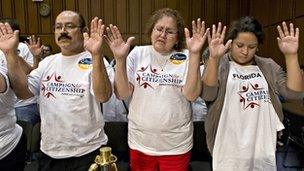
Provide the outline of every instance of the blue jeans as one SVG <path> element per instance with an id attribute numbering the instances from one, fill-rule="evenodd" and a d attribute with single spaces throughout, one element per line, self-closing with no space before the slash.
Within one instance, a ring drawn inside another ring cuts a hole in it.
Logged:
<path id="1" fill-rule="evenodd" d="M 17 120 L 18 121 L 22 121 L 29 122 L 33 124 L 40 122 L 40 117 L 38 104 L 36 102 L 35 104 L 31 104 L 26 106 L 16 107 L 15 109 Z"/>

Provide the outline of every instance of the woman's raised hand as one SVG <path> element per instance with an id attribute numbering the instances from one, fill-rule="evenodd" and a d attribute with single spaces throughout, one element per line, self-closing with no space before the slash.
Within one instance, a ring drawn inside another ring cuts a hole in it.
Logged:
<path id="1" fill-rule="evenodd" d="M 219 22 L 217 28 L 215 24 L 212 25 L 212 33 L 208 35 L 208 42 L 209 46 L 210 58 L 218 58 L 224 55 L 229 48 L 231 44 L 232 40 L 227 41 L 225 45 L 224 43 L 224 41 L 226 30 L 226 26 L 223 27 L 223 30 L 221 22 Z"/>

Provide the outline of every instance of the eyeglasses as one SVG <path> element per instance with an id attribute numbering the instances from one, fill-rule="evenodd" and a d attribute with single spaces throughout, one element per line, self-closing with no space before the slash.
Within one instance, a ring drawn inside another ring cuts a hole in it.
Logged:
<path id="1" fill-rule="evenodd" d="M 167 29 L 163 27 L 154 27 L 153 30 L 154 30 L 160 34 L 162 34 L 164 31 L 166 35 L 172 35 L 177 34 L 178 31 L 174 29 L 170 29 L 170 28 Z"/>
<path id="2" fill-rule="evenodd" d="M 71 23 L 69 23 L 64 25 L 60 24 L 56 24 L 54 27 L 55 31 L 61 31 L 63 28 L 67 31 L 71 31 L 76 28 L 81 28 L 81 26 L 75 25 Z"/>

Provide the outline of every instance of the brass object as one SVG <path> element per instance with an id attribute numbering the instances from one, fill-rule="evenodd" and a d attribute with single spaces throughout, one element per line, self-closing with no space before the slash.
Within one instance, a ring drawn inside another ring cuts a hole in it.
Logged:
<path id="1" fill-rule="evenodd" d="M 88 171 L 118 171 L 117 167 L 115 162 L 117 161 L 117 157 L 112 154 L 111 149 L 110 147 L 103 147 L 98 151 L 100 151 L 100 155 L 97 155 L 95 159 L 95 163 L 93 163 L 90 167 Z"/>

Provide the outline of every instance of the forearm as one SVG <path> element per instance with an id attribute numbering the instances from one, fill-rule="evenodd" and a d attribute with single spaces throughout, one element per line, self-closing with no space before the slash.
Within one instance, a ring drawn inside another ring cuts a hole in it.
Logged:
<path id="1" fill-rule="evenodd" d="M 297 54 L 293 55 L 290 55 L 285 57 L 286 61 L 287 80 L 287 87 L 292 90 L 297 91 L 304 91 L 304 82 L 300 67 L 299 66 L 298 58 Z"/>
<path id="2" fill-rule="evenodd" d="M 96 99 L 102 103 L 108 101 L 112 94 L 112 90 L 110 81 L 102 58 L 100 55 L 95 55 L 97 56 L 93 56 L 92 60 L 93 60 L 92 79 L 92 83 L 94 95 L 95 95 Z"/>
<path id="3" fill-rule="evenodd" d="M 191 54 L 190 52 L 189 57 L 189 63 L 187 75 L 186 80 L 186 82 L 182 89 L 183 94 L 186 98 L 187 100 L 192 101 L 196 100 L 197 98 L 200 94 L 202 87 L 201 89 L 201 84 L 200 65 L 200 54 Z"/>
<path id="4" fill-rule="evenodd" d="M 7 88 L 6 81 L 3 75 L 0 73 L 0 93 L 1 93 L 5 92 Z"/>
<path id="5" fill-rule="evenodd" d="M 209 58 L 208 62 L 207 63 L 206 68 L 203 75 L 203 80 L 204 84 L 208 85 L 209 86 L 216 86 L 218 82 L 218 73 L 219 59 L 217 58 Z"/>
<path id="6" fill-rule="evenodd" d="M 7 58 L 7 62 L 8 74 L 10 81 L 12 87 L 16 95 L 19 99 L 27 99 L 33 96 L 34 96 L 31 92 L 28 87 L 27 81 L 27 77 L 22 68 L 20 64 L 19 55 L 18 57 L 16 52 L 8 52 L 10 53 L 6 53 Z"/>
<path id="7" fill-rule="evenodd" d="M 126 99 L 132 95 L 132 87 L 130 86 L 127 74 L 126 63 L 126 59 L 116 60 L 114 83 L 115 89 L 115 93 L 118 99 Z"/>
<path id="8" fill-rule="evenodd" d="M 33 61 L 33 63 L 32 70 L 38 68 L 38 65 L 41 59 L 41 55 L 37 56 L 34 56 Z"/>
<path id="9" fill-rule="evenodd" d="M 27 75 L 31 72 L 34 68 L 29 64 L 21 57 L 19 57 L 18 60 L 19 60 L 19 64 L 23 72 Z"/>

